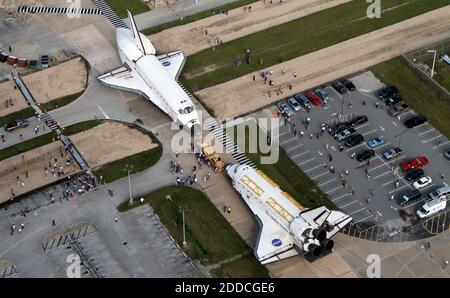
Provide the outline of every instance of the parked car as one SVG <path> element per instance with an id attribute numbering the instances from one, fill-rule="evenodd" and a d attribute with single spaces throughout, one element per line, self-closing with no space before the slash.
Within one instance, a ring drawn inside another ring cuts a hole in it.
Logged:
<path id="1" fill-rule="evenodd" d="M 409 190 L 402 195 L 397 201 L 398 204 L 404 207 L 405 206 L 410 204 L 418 200 L 422 197 L 422 193 L 418 190 L 416 189 L 412 189 L 414 190 Z"/>
<path id="2" fill-rule="evenodd" d="M 301 108 L 300 104 L 294 99 L 296 98 L 290 97 L 288 100 L 289 105 L 296 111 L 299 111 Z"/>
<path id="3" fill-rule="evenodd" d="M 356 89 L 356 88 L 352 81 L 348 80 L 349 79 L 345 79 L 340 82 L 346 87 L 344 88 L 348 89 L 350 91 L 355 91 Z"/>
<path id="4" fill-rule="evenodd" d="M 408 171 L 405 176 L 405 179 L 409 181 L 412 181 L 417 179 L 423 176 L 424 174 L 424 173 L 423 169 L 413 169 L 415 170 Z"/>
<path id="5" fill-rule="evenodd" d="M 364 137 L 360 134 L 355 134 L 350 136 L 345 139 L 344 144 L 348 147 L 352 147 L 357 145 L 363 142 L 364 141 Z"/>
<path id="6" fill-rule="evenodd" d="M 416 115 L 411 117 L 404 122 L 404 125 L 408 128 L 413 128 L 426 122 L 427 122 L 427 118 L 424 116 L 420 115 Z"/>
<path id="7" fill-rule="evenodd" d="M 351 127 L 345 122 L 340 122 L 342 123 L 338 123 L 332 127 L 331 132 L 333 136 L 334 136 L 338 134 L 342 131 Z"/>
<path id="8" fill-rule="evenodd" d="M 276 104 L 278 105 L 277 106 L 283 114 L 287 116 L 291 116 L 294 115 L 294 111 L 284 102 L 280 102 Z"/>
<path id="9" fill-rule="evenodd" d="M 396 117 L 401 115 L 409 111 L 410 109 L 410 107 L 404 102 L 400 102 L 395 105 L 394 105 L 390 108 L 389 108 L 388 112 L 391 116 Z"/>
<path id="10" fill-rule="evenodd" d="M 17 129 L 21 128 L 25 128 L 29 126 L 28 120 L 24 119 L 18 119 L 18 120 L 11 122 L 5 125 L 5 130 L 9 132 L 12 132 Z"/>
<path id="11" fill-rule="evenodd" d="M 440 188 L 439 188 L 433 191 L 428 195 L 430 199 L 440 198 L 445 197 L 443 198 L 449 199 L 450 197 L 450 186 L 445 186 Z"/>
<path id="12" fill-rule="evenodd" d="M 325 90 L 321 88 L 317 89 L 316 88 L 315 93 L 323 100 L 321 101 L 326 102 L 329 98 L 329 96 Z"/>
<path id="13" fill-rule="evenodd" d="M 429 176 L 424 176 L 426 177 L 422 177 L 413 183 L 413 188 L 417 190 L 421 189 L 431 184 L 432 182 L 432 178 Z"/>
<path id="14" fill-rule="evenodd" d="M 375 156 L 375 154 L 374 150 L 370 149 L 359 152 L 356 156 L 356 159 L 359 161 L 365 161 Z"/>
<path id="15" fill-rule="evenodd" d="M 390 160 L 390 159 L 395 157 L 401 155 L 402 151 L 402 149 L 397 147 L 386 150 L 383 154 L 383 156 L 386 160 Z"/>
<path id="16" fill-rule="evenodd" d="M 357 116 L 348 122 L 349 125 L 353 127 L 355 127 L 367 122 L 368 121 L 368 117 L 364 115 L 359 115 Z"/>
<path id="17" fill-rule="evenodd" d="M 401 164 L 401 166 L 403 169 L 403 170 L 407 171 L 415 169 L 426 166 L 429 162 L 427 158 L 424 156 L 419 156 L 418 158 L 412 159 L 408 161 Z"/>
<path id="18" fill-rule="evenodd" d="M 393 96 L 385 100 L 385 104 L 388 106 L 392 106 L 397 104 L 401 102 L 402 101 L 404 100 L 401 97 L 397 96 Z"/>
<path id="19" fill-rule="evenodd" d="M 446 159 L 450 160 L 450 150 L 448 150 L 444 152 L 443 155 Z"/>
<path id="20" fill-rule="evenodd" d="M 300 93 L 296 94 L 295 93 L 294 97 L 300 104 L 301 105 L 306 109 L 311 108 L 311 104 L 308 98 L 304 95 Z"/>
<path id="21" fill-rule="evenodd" d="M 336 82 L 338 81 L 332 83 L 332 87 L 340 94 L 344 94 L 347 93 L 347 90 L 345 86 L 340 82 Z"/>
<path id="22" fill-rule="evenodd" d="M 397 88 L 393 86 L 388 86 L 390 87 L 385 87 L 380 89 L 376 92 L 376 96 L 380 99 L 385 99 L 398 94 L 398 90 Z"/>
<path id="23" fill-rule="evenodd" d="M 316 105 L 320 105 L 322 103 L 320 97 L 318 95 L 311 91 L 311 92 L 306 93 L 307 98 L 309 99 L 312 104 Z"/>
<path id="24" fill-rule="evenodd" d="M 378 137 L 376 138 L 370 139 L 367 144 L 371 149 L 381 146 L 385 142 L 383 137 Z"/>
<path id="25" fill-rule="evenodd" d="M 447 199 L 444 197 L 441 198 L 433 199 L 426 202 L 416 213 L 419 218 L 425 218 L 435 214 L 446 209 Z"/>
<path id="26" fill-rule="evenodd" d="M 341 131 L 337 134 L 335 135 L 335 139 L 340 142 L 344 141 L 346 138 L 355 133 L 356 133 L 356 130 L 353 128 L 348 128 Z"/>

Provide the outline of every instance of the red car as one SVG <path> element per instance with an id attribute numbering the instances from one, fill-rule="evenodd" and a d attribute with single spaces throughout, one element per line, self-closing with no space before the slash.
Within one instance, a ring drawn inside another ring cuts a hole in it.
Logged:
<path id="1" fill-rule="evenodd" d="M 407 171 L 419 168 L 426 166 L 429 162 L 427 158 L 424 156 L 420 156 L 420 157 L 410 160 L 401 164 L 401 166 L 403 169 L 403 170 Z"/>
<path id="2" fill-rule="evenodd" d="M 320 105 L 322 103 L 320 97 L 318 95 L 311 91 L 311 92 L 306 93 L 307 98 L 309 99 L 312 104 L 316 105 Z"/>

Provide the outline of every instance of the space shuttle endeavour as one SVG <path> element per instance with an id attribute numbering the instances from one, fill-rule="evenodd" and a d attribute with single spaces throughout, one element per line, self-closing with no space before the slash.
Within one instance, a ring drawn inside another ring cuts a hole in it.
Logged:
<path id="1" fill-rule="evenodd" d="M 111 87 L 136 93 L 149 100 L 157 106 L 164 112 L 174 121 L 192 131 L 199 126 L 199 116 L 189 96 L 187 95 L 176 81 L 183 66 L 185 61 L 185 56 L 182 51 L 178 51 L 156 56 L 156 50 L 150 41 L 141 33 L 138 30 L 134 18 L 128 10 L 128 14 L 131 29 L 125 28 L 116 28 L 116 37 L 119 55 L 122 62 L 123 66 L 119 68 L 98 77 L 97 79 L 103 84 Z"/>
<path id="2" fill-rule="evenodd" d="M 242 197 L 257 219 L 260 230 L 257 242 L 254 249 L 255 256 L 263 265 L 299 254 L 306 255 L 312 259 L 329 252 L 334 248 L 334 242 L 330 238 L 352 221 L 351 217 L 339 211 L 331 211 L 324 206 L 306 209 L 287 193 L 281 190 L 278 185 L 262 172 L 254 169 L 247 165 L 235 164 L 227 166 L 227 173 L 231 178 L 233 186 Z"/>

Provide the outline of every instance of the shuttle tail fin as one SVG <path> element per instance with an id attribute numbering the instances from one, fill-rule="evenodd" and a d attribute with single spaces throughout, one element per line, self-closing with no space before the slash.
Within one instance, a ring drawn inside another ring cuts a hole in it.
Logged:
<path id="1" fill-rule="evenodd" d="M 140 51 L 145 55 L 147 55 L 146 51 L 144 46 L 139 32 L 133 16 L 129 10 L 127 10 L 129 21 L 130 19 L 130 24 L 133 34 L 135 41 Z"/>

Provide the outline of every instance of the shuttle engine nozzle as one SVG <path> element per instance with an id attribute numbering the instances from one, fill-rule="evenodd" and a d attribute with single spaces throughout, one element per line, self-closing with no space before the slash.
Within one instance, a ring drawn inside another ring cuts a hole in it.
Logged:
<path id="1" fill-rule="evenodd" d="M 319 229 L 314 229 L 312 233 L 313 233 L 314 238 L 315 238 L 320 241 L 322 241 L 326 239 L 326 231 L 324 229 L 318 228 Z"/>
<path id="2" fill-rule="evenodd" d="M 330 239 L 326 239 L 320 242 L 321 246 L 324 250 L 328 252 L 332 250 L 334 246 L 334 241 Z"/>
<path id="3" fill-rule="evenodd" d="M 321 252 L 322 254 L 322 250 L 321 246 L 319 246 L 315 244 L 309 244 L 308 246 L 308 250 L 311 254 L 312 256 L 316 257 L 320 256 Z"/>

